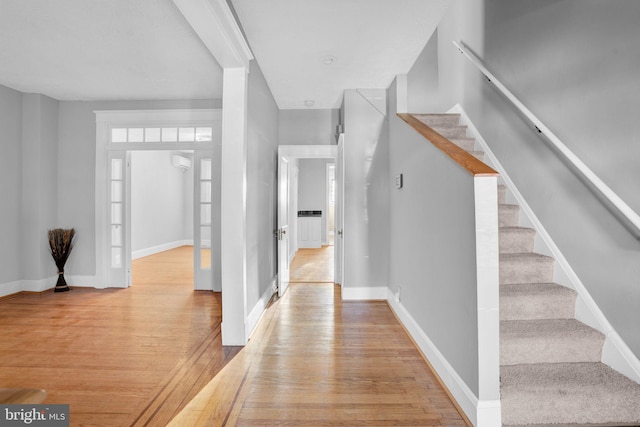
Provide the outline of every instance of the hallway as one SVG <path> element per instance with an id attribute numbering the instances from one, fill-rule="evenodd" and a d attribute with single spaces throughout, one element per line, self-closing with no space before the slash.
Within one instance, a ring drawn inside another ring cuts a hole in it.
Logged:
<path id="1" fill-rule="evenodd" d="M 367 425 L 465 426 L 464 421 L 385 301 L 342 302 L 340 287 L 332 283 L 292 282 L 286 294 L 269 307 L 247 346 L 198 394 L 172 422 L 172 426 L 199 425 L 234 426 L 331 425 L 338 426 Z M 322 258 L 322 248 L 304 254 L 308 262 L 314 253 Z"/>

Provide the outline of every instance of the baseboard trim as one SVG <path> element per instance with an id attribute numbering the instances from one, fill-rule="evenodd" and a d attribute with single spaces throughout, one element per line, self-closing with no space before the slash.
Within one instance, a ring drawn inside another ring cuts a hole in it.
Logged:
<path id="1" fill-rule="evenodd" d="M 193 246 L 193 239 L 185 239 L 183 240 L 179 240 L 147 248 L 134 251 L 132 251 L 132 260 L 133 260 L 151 255 L 184 246 Z"/>
<path id="2" fill-rule="evenodd" d="M 72 275 L 66 276 L 65 274 L 66 281 L 70 287 L 83 287 L 96 288 L 95 284 L 96 282 L 96 276 L 82 275 Z"/>
<path id="3" fill-rule="evenodd" d="M 271 299 L 277 286 L 277 277 L 272 280 L 270 285 L 264 292 L 260 298 L 247 317 L 245 324 L 245 336 L 250 338 L 252 334 L 256 328 L 265 312 L 267 305 Z"/>
<path id="4" fill-rule="evenodd" d="M 606 336 L 601 358 L 602 363 L 603 363 L 640 384 L 640 362 L 631 351 L 624 341 L 615 331 L 610 331 Z"/>
<path id="5" fill-rule="evenodd" d="M 5 297 L 10 297 L 21 292 L 22 290 L 22 281 L 11 281 L 13 282 L 8 282 L 0 284 L 0 298 L 5 300 Z"/>
<path id="6" fill-rule="evenodd" d="M 525 220 L 530 222 L 531 226 L 536 229 L 537 233 L 541 240 L 542 245 L 536 244 L 536 250 L 553 257 L 556 261 L 554 271 L 554 281 L 575 290 L 578 294 L 575 313 L 576 319 L 603 333 L 606 337 L 601 358 L 601 362 L 635 381 L 640 383 L 640 361 L 617 333 L 573 269 L 506 172 L 494 154 L 459 104 L 457 104 L 447 112 L 461 115 L 461 123 L 467 125 L 468 130 L 476 138 L 476 142 L 482 149 L 494 168 L 499 172 L 502 179 L 526 216 Z"/>
<path id="7" fill-rule="evenodd" d="M 365 300 L 387 300 L 391 297 L 389 288 L 385 287 L 348 287 L 342 286 L 341 292 L 342 300 L 352 301 Z"/>
<path id="8" fill-rule="evenodd" d="M 501 425 L 501 405 L 499 400 L 480 401 L 457 373 L 403 305 L 394 298 L 389 290 L 388 304 L 411 337 L 440 380 L 460 409 L 468 419 L 471 424 L 478 427 L 487 427 Z"/>
<path id="9" fill-rule="evenodd" d="M 56 284 L 57 280 L 57 275 L 54 275 L 47 278 L 42 279 L 30 280 L 21 280 L 21 291 L 32 292 L 42 292 L 46 290 L 54 288 Z"/>

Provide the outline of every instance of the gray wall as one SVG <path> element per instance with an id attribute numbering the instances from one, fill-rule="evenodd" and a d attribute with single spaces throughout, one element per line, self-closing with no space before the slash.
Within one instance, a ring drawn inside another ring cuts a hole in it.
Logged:
<path id="1" fill-rule="evenodd" d="M 158 246 L 186 240 L 193 239 L 193 168 L 183 172 L 172 165 L 171 160 L 173 152 L 169 151 L 133 151 L 131 155 L 131 248 L 133 252 L 152 248 Z"/>
<path id="2" fill-rule="evenodd" d="M 247 154 L 247 306 L 250 311 L 269 287 L 275 278 L 277 270 L 277 245 L 272 231 L 276 229 L 277 213 L 277 165 L 278 123 L 279 111 L 262 73 L 256 62 L 252 60 L 249 77 L 248 90 L 248 131 Z"/>
<path id="3" fill-rule="evenodd" d="M 344 157 L 345 166 L 344 189 L 344 272 L 343 286 L 348 287 L 387 287 L 389 276 L 388 272 L 389 220 L 389 134 L 387 118 L 356 90 L 346 90 L 344 97 L 344 116 L 345 124 Z"/>
<path id="4" fill-rule="evenodd" d="M 395 115 L 390 115 L 389 181 L 399 174 L 403 174 L 403 189 L 391 188 L 389 196 L 390 216 L 390 241 L 389 250 L 390 288 L 396 292 L 400 286 L 400 301 L 433 343 L 474 393 L 478 396 L 479 385 L 477 314 L 474 178 Z M 395 111 L 395 82 L 389 90 L 390 111 Z"/>
<path id="5" fill-rule="evenodd" d="M 23 94 L 22 110 L 22 225 L 21 238 L 23 260 L 31 260 L 22 264 L 22 278 L 32 280 L 39 279 L 55 274 L 57 270 L 49 252 L 47 236 L 48 230 L 56 227 L 58 199 L 57 195 L 58 102 L 51 98 L 37 94 Z"/>
<path id="6" fill-rule="evenodd" d="M 95 276 L 95 161 L 96 131 L 94 110 L 172 109 L 189 108 L 221 108 L 221 100 L 195 100 L 193 101 L 97 101 L 93 102 L 71 101 L 59 103 L 58 190 L 58 220 L 61 225 L 67 227 L 75 227 L 77 231 L 76 247 L 68 263 L 69 274 Z"/>
<path id="7" fill-rule="evenodd" d="M 298 197 L 298 210 L 321 210 L 323 214 L 321 222 L 321 229 L 323 240 L 326 235 L 328 213 L 326 210 L 327 196 L 326 175 L 326 165 L 335 162 L 331 159 L 299 159 L 299 166 Z"/>
<path id="8" fill-rule="evenodd" d="M 640 155 L 640 131 L 635 123 L 640 106 L 640 79 L 636 76 L 640 65 L 640 34 L 637 30 L 637 18 L 640 14 L 640 3 L 630 0 L 612 3 L 593 0 L 550 0 L 533 2 L 501 0 L 453 0 L 446 15 L 409 76 L 409 106 L 421 111 L 444 112 L 457 103 L 461 104 L 610 322 L 636 354 L 640 356 L 640 336 L 636 333 L 640 320 L 640 264 L 638 260 L 640 245 L 572 171 L 487 81 L 451 44 L 452 40 L 462 40 L 485 61 L 487 67 L 570 148 L 637 212 L 640 212 L 640 196 L 636 183 L 640 182 L 640 170 L 637 166 Z M 425 88 L 432 87 L 437 79 L 437 87 L 425 100 Z M 425 58 L 438 62 L 437 76 Z M 431 81 L 419 81 L 419 76 Z M 433 48 L 437 43 L 437 56 Z"/>
<path id="9" fill-rule="evenodd" d="M 640 3 L 636 1 L 605 2 L 590 0 L 562 0 L 533 2 L 493 0 L 486 2 L 486 29 L 485 60 L 488 68 L 569 147 L 636 211 L 640 213 L 640 193 L 637 185 L 640 180 L 640 131 L 636 123 L 640 104 L 640 35 L 637 24 L 640 13 Z M 614 327 L 636 354 L 640 357 L 640 335 L 637 328 L 640 323 L 640 245 L 557 156 L 493 89 L 484 82 L 479 90 L 478 104 L 464 107 L 571 265 Z"/>
<path id="10" fill-rule="evenodd" d="M 0 168 L 0 196 L 2 200 L 2 208 L 0 208 L 0 257 L 2 264 L 0 271 L 0 284 L 21 280 L 21 222 L 21 202 L 22 194 L 21 190 L 22 176 L 22 97 L 21 93 L 0 85 L 0 135 L 3 162 Z"/>
<path id="11" fill-rule="evenodd" d="M 335 134 L 336 128 L 339 122 L 339 110 L 335 109 L 310 109 L 306 110 L 281 110 L 279 120 L 279 144 L 284 145 L 317 145 L 336 144 Z"/>

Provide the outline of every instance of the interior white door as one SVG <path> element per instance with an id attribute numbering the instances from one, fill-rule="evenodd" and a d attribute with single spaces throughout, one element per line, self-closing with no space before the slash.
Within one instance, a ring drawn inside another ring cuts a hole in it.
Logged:
<path id="1" fill-rule="evenodd" d="M 116 287 L 125 288 L 131 285 L 131 271 L 130 214 L 130 157 L 128 151 L 109 151 L 108 160 L 108 186 L 106 190 L 108 203 L 108 239 L 107 243 L 108 273 L 107 283 L 109 287 Z"/>
<path id="2" fill-rule="evenodd" d="M 277 229 L 275 232 L 277 239 L 278 263 L 278 292 L 279 296 L 283 296 L 288 287 L 289 283 L 289 221 L 289 161 L 279 154 L 278 167 L 278 198 L 277 221 Z"/>
<path id="3" fill-rule="evenodd" d="M 205 150 L 196 150 L 194 154 L 194 195 L 193 199 L 194 207 L 194 233 L 194 290 L 213 290 L 213 280 L 212 261 L 213 254 L 212 247 L 213 207 L 212 203 L 213 173 L 213 151 Z"/>
<path id="4" fill-rule="evenodd" d="M 335 223 L 334 250 L 334 283 L 344 285 L 344 279 L 343 275 L 344 265 L 344 229 L 343 231 L 344 218 L 344 134 L 340 134 L 338 142 L 338 151 L 336 160 L 335 177 L 335 215 L 334 219 Z"/>

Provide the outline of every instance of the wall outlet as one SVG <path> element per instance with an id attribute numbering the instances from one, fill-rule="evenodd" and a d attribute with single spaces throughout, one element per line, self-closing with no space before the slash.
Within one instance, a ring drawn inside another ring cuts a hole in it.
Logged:
<path id="1" fill-rule="evenodd" d="M 400 302 L 401 300 L 401 286 L 398 286 L 396 290 L 395 297 L 396 302 Z"/>

